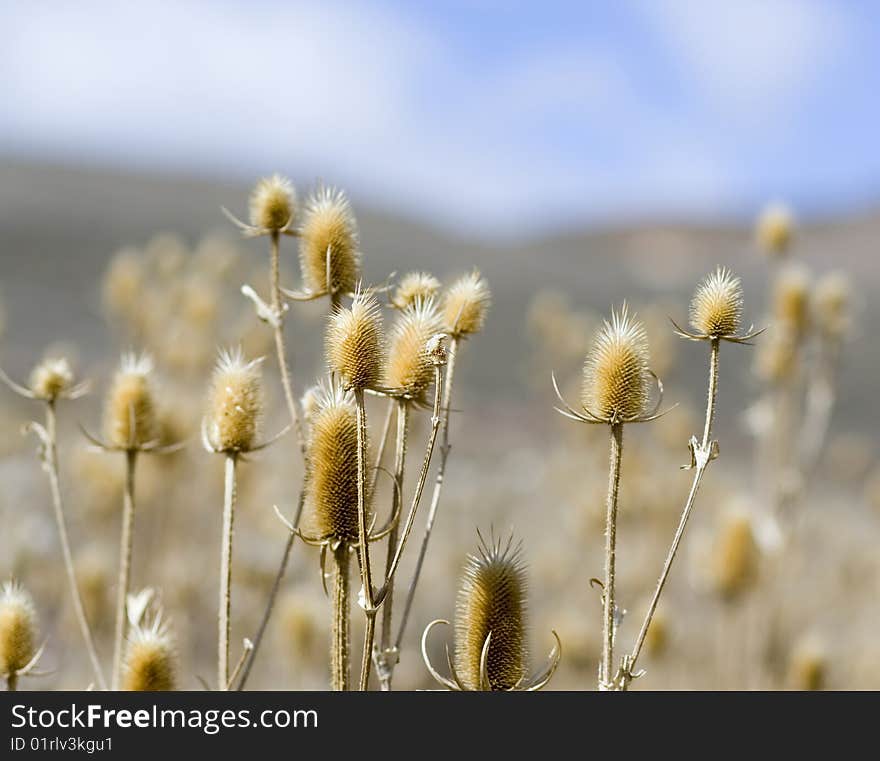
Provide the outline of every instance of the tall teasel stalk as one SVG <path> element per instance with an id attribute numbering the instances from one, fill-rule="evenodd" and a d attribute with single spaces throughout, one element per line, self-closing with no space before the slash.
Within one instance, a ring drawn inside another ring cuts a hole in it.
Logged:
<path id="1" fill-rule="evenodd" d="M 57 445 L 57 403 L 61 400 L 74 400 L 85 394 L 88 388 L 88 383 L 75 384 L 73 372 L 66 358 L 46 358 L 33 369 L 28 387 L 19 385 L 10 379 L 0 369 L 0 377 L 13 391 L 26 398 L 44 402 L 46 409 L 45 424 L 31 422 L 26 429 L 34 433 L 40 441 L 39 456 L 49 479 L 54 515 L 61 545 L 63 561 L 76 617 L 99 689 L 106 690 L 106 683 L 84 607 L 77 580 L 69 541 L 60 485 Z"/>
<path id="2" fill-rule="evenodd" d="M 44 649 L 36 646 L 37 638 L 37 622 L 35 606 L 31 597 L 16 580 L 4 582 L 0 590 L 0 677 L 5 678 L 8 691 L 16 691 L 20 677 L 35 674 L 34 669 Z"/>

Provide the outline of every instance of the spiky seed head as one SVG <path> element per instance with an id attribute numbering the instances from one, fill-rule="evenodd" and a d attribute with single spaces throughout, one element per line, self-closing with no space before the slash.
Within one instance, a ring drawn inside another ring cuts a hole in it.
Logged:
<path id="1" fill-rule="evenodd" d="M 0 674 L 6 677 L 17 673 L 28 665 L 36 653 L 36 616 L 35 607 L 30 596 L 17 581 L 6 581 L 0 590 Z"/>
<path id="2" fill-rule="evenodd" d="M 484 326 L 487 313 L 491 303 L 491 294 L 486 281 L 476 269 L 470 273 L 461 277 L 450 286 L 445 295 L 443 313 L 446 331 L 455 337 L 464 337 L 481 331 Z"/>
<path id="3" fill-rule="evenodd" d="M 276 232 L 288 226 L 295 212 L 295 189 L 291 182 L 277 173 L 270 177 L 262 178 L 256 183 L 249 200 L 249 213 L 251 225 L 262 230 L 272 231 Z"/>
<path id="4" fill-rule="evenodd" d="M 827 652 L 822 642 L 816 636 L 807 636 L 796 644 L 791 654 L 788 669 L 788 680 L 792 688 L 801 691 L 815 691 L 822 690 L 825 684 L 828 665 Z"/>
<path id="5" fill-rule="evenodd" d="M 756 229 L 756 235 L 759 246 L 769 254 L 779 256 L 785 254 L 789 247 L 794 233 L 794 220 L 790 210 L 785 205 L 774 203 L 766 207 L 759 217 Z"/>
<path id="6" fill-rule="evenodd" d="M 491 634 L 487 660 L 487 672 L 489 684 L 493 690 L 509 690 L 514 688 L 527 673 L 526 597 L 526 578 L 520 545 L 513 545 L 512 539 L 505 543 L 493 541 L 487 545 L 481 537 L 477 552 L 467 557 L 455 611 L 455 670 L 462 684 L 468 690 L 481 690 L 480 673 L 481 654 L 487 637 Z"/>
<path id="7" fill-rule="evenodd" d="M 434 360 L 429 351 L 429 344 L 432 338 L 442 330 L 442 322 L 432 297 L 425 301 L 419 299 L 401 311 L 392 328 L 389 342 L 388 359 L 385 384 L 389 388 L 401 391 L 412 398 L 421 399 L 424 393 L 434 379 Z"/>
<path id="8" fill-rule="evenodd" d="M 156 439 L 158 435 L 157 413 L 152 379 L 153 361 L 149 354 L 143 353 L 139 355 L 130 352 L 123 355 L 105 403 L 104 423 L 105 437 L 111 446 L 122 449 L 138 448 Z"/>
<path id="9" fill-rule="evenodd" d="M 712 580 L 717 591 L 723 597 L 729 599 L 736 597 L 752 587 L 757 578 L 760 554 L 751 520 L 747 514 L 733 513 L 726 517 L 717 536 L 713 553 Z"/>
<path id="10" fill-rule="evenodd" d="M 426 301 L 436 296 L 441 286 L 439 280 L 429 273 L 416 271 L 409 273 L 402 278 L 391 301 L 396 308 L 403 309 L 413 304 L 418 300 Z"/>
<path id="11" fill-rule="evenodd" d="M 264 408 L 261 375 L 262 358 L 246 361 L 240 346 L 234 349 L 221 351 L 211 380 L 206 421 L 208 442 L 216 452 L 247 452 L 255 446 Z"/>
<path id="12" fill-rule="evenodd" d="M 698 333 L 715 338 L 735 335 L 741 324 L 743 304 L 743 296 L 740 278 L 735 276 L 726 268 L 719 267 L 698 286 L 690 306 L 690 324 Z"/>
<path id="13" fill-rule="evenodd" d="M 176 652 L 173 640 L 165 623 L 158 614 L 150 625 L 133 625 L 128 638 L 124 659 L 124 668 L 123 689 L 127 691 L 170 691 L 175 689 L 176 679 Z"/>
<path id="14" fill-rule="evenodd" d="M 339 387 L 322 387 L 318 391 L 317 406 L 311 418 L 308 455 L 309 477 L 307 481 L 308 494 L 313 511 L 313 531 L 321 538 L 353 543 L 358 541 L 358 475 L 357 460 L 358 452 L 356 408 L 351 392 L 345 392 Z"/>
<path id="15" fill-rule="evenodd" d="M 649 366 L 649 354 L 646 334 L 643 323 L 628 311 L 625 303 L 620 310 L 612 313 L 611 322 L 606 320 L 596 335 L 584 364 L 581 402 L 586 410 L 606 421 L 624 422 L 638 418 L 645 414 L 648 406 L 652 378 Z"/>
<path id="16" fill-rule="evenodd" d="M 306 288 L 316 293 L 348 293 L 354 291 L 361 277 L 361 258 L 358 227 L 348 199 L 343 191 L 330 187 L 321 186 L 308 198 L 300 231 L 299 257 L 303 281 Z M 330 261 L 329 267 L 330 282 L 327 281 L 327 267 L 328 250 Z"/>
<path id="17" fill-rule="evenodd" d="M 37 398 L 49 402 L 53 402 L 73 385 L 74 375 L 68 360 L 63 357 L 47 357 L 34 367 L 31 373 L 29 383 L 30 389 Z"/>
<path id="18" fill-rule="evenodd" d="M 816 322 L 823 334 L 830 338 L 842 338 L 850 331 L 850 306 L 852 298 L 850 281 L 844 273 L 838 272 L 831 272 L 820 278 L 815 286 L 813 298 L 813 310 Z"/>
<path id="19" fill-rule="evenodd" d="M 374 295 L 359 290 L 355 295 L 350 308 L 338 307 L 329 318 L 325 344 L 329 368 L 340 376 L 347 387 L 362 389 L 378 385 L 382 379 L 385 354 L 385 347 L 381 309 Z"/>
<path id="20" fill-rule="evenodd" d="M 772 302 L 773 314 L 776 320 L 800 335 L 806 330 L 809 324 L 810 312 L 810 299 L 811 281 L 809 271 L 802 266 L 792 265 L 785 268 L 779 275 L 774 285 Z"/>

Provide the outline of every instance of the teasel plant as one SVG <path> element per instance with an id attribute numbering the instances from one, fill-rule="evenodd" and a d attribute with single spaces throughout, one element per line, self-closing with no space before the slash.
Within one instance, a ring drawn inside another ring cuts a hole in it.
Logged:
<path id="1" fill-rule="evenodd" d="M 0 674 L 6 681 L 8 691 L 16 691 L 20 677 L 42 675 L 35 670 L 44 650 L 44 645 L 37 648 L 37 620 L 35 606 L 29 593 L 16 580 L 10 580 L 3 583 L 0 593 Z"/>
<path id="2" fill-rule="evenodd" d="M 129 629 L 123 665 L 122 689 L 126 691 L 170 691 L 175 689 L 177 681 L 177 653 L 173 636 L 161 605 L 155 599 L 155 592 L 151 587 L 129 596 L 127 606 Z"/>
<path id="3" fill-rule="evenodd" d="M 421 645 L 423 660 L 431 676 L 443 687 L 452 691 L 538 691 L 549 683 L 560 661 L 561 645 L 558 635 L 552 631 L 556 643 L 549 656 L 547 667 L 529 679 L 526 617 L 527 609 L 526 571 L 522 556 L 522 543 L 514 543 L 513 534 L 505 543 L 491 535 L 487 543 L 478 531 L 479 542 L 476 553 L 468 556 L 456 602 L 454 625 L 454 657 L 446 645 L 446 656 L 450 677 L 442 676 L 432 664 L 428 653 L 427 640 L 436 625 L 450 625 L 445 619 L 437 619 L 428 624 L 422 636 Z"/>
<path id="4" fill-rule="evenodd" d="M 25 425 L 25 432 L 33 433 L 39 441 L 38 456 L 49 481 L 54 516 L 61 546 L 63 562 L 76 619 L 86 648 L 97 686 L 104 691 L 107 687 L 78 584 L 70 544 L 60 485 L 57 439 L 57 407 L 59 402 L 78 399 L 87 393 L 89 388 L 88 382 L 76 383 L 73 371 L 67 359 L 62 357 L 47 357 L 33 368 L 28 385 L 17 384 L 0 369 L 0 379 L 13 391 L 24 398 L 38 401 L 45 405 L 45 423 L 33 421 Z"/>
<path id="5" fill-rule="evenodd" d="M 120 546 L 111 689 L 119 690 L 124 644 L 127 632 L 126 602 L 129 594 L 134 534 L 135 496 L 135 479 L 138 456 L 143 453 L 166 454 L 178 451 L 184 443 L 162 444 L 158 421 L 156 397 L 153 378 L 154 364 L 151 355 L 128 352 L 123 355 L 105 399 L 103 420 L 104 436 L 99 438 L 80 425 L 82 433 L 97 451 L 125 454 L 125 472 Z"/>

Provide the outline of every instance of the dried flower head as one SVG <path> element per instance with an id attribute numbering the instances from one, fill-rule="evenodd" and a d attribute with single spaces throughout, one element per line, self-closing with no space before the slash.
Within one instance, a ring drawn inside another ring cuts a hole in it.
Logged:
<path id="1" fill-rule="evenodd" d="M 455 617 L 455 671 L 463 687 L 468 690 L 510 690 L 516 688 L 526 675 L 527 665 L 526 614 L 526 580 L 520 545 L 513 546 L 512 538 L 505 544 L 493 541 L 488 545 L 481 538 L 477 553 L 468 556 L 456 604 Z M 491 638 L 485 663 L 488 685 L 481 677 L 481 664 L 484 645 L 491 634 Z"/>
<path id="2" fill-rule="evenodd" d="M 306 289 L 315 293 L 349 293 L 354 291 L 361 276 L 361 258 L 357 223 L 346 195 L 341 190 L 320 186 L 307 202 L 300 230 L 300 243 L 299 252 L 302 275 Z M 329 283 L 328 278 L 328 256 L 329 260 Z"/>
<path id="3" fill-rule="evenodd" d="M 434 379 L 434 360 L 429 351 L 429 341 L 442 330 L 442 322 L 433 299 L 429 297 L 427 301 L 418 300 L 401 311 L 391 330 L 389 345 L 385 385 L 414 399 L 421 399 L 424 393 Z"/>
<path id="4" fill-rule="evenodd" d="M 6 581 L 0 590 L 0 674 L 6 678 L 13 677 L 29 665 L 36 653 L 36 616 L 34 604 L 30 596 L 17 581 Z"/>
<path id="5" fill-rule="evenodd" d="M 765 208 L 759 218 L 756 229 L 756 235 L 759 246 L 768 253 L 774 255 L 782 255 L 789 249 L 794 229 L 794 221 L 790 210 L 782 204 L 774 203 Z"/>
<path id="6" fill-rule="evenodd" d="M 31 391 L 37 399 L 53 402 L 72 387 L 74 379 L 74 375 L 68 360 L 62 357 L 56 358 L 48 357 L 35 366 L 31 372 L 29 384 Z"/>
<path id="7" fill-rule="evenodd" d="M 645 415 L 648 407 L 652 377 L 649 367 L 649 354 L 645 330 L 641 321 L 630 315 L 626 303 L 620 311 L 612 313 L 611 321 L 606 321 L 597 333 L 584 365 L 581 401 L 584 408 L 588 413 L 608 422 L 623 422 L 634 421 Z"/>
<path id="8" fill-rule="evenodd" d="M 723 597 L 729 599 L 737 596 L 752 587 L 757 578 L 760 554 L 751 520 L 746 514 L 732 513 L 726 517 L 716 538 L 712 559 L 712 581 L 717 592 Z"/>
<path id="9" fill-rule="evenodd" d="M 320 387 L 317 407 L 311 419 L 308 454 L 309 474 L 307 481 L 308 495 L 313 508 L 314 531 L 320 540 L 331 539 L 355 544 L 358 539 L 358 480 L 357 457 L 358 451 L 356 410 L 352 394 L 337 387 Z"/>
<path id="10" fill-rule="evenodd" d="M 261 358 L 249 361 L 245 360 L 241 348 L 221 351 L 211 381 L 206 419 L 206 436 L 211 449 L 218 452 L 247 452 L 255 446 L 264 407 L 261 378 Z"/>
<path id="11" fill-rule="evenodd" d="M 261 230 L 277 232 L 289 226 L 294 214 L 295 206 L 295 191 L 291 181 L 275 173 L 270 177 L 260 179 L 255 186 L 249 200 L 249 213 L 251 225 Z"/>
<path id="12" fill-rule="evenodd" d="M 407 274 L 401 280 L 392 299 L 392 304 L 399 309 L 403 309 L 413 304 L 418 300 L 426 301 L 438 294 L 441 284 L 434 276 L 428 273 L 415 271 Z"/>
<path id="13" fill-rule="evenodd" d="M 828 665 L 827 651 L 823 644 L 817 637 L 808 635 L 797 643 L 791 653 L 788 668 L 788 682 L 793 689 L 801 691 L 815 691 L 822 690 L 825 684 Z"/>
<path id="14" fill-rule="evenodd" d="M 445 327 L 447 332 L 456 337 L 462 337 L 476 333 L 482 330 L 491 301 L 491 294 L 487 283 L 475 269 L 453 283 L 446 292 L 443 308 Z"/>
<path id="15" fill-rule="evenodd" d="M 146 352 L 139 355 L 130 352 L 123 355 L 105 403 L 104 426 L 106 439 L 110 446 L 119 449 L 137 449 L 155 441 L 158 435 L 157 417 L 152 380 L 153 360 Z"/>
<path id="16" fill-rule="evenodd" d="M 852 297 L 849 278 L 842 272 L 831 272 L 819 279 L 815 287 L 813 297 L 813 312 L 816 323 L 824 335 L 829 338 L 842 338 L 849 332 L 851 325 L 851 318 L 850 309 Z"/>
<path id="17" fill-rule="evenodd" d="M 810 297 L 811 281 L 809 271 L 804 267 L 796 265 L 790 265 L 781 272 L 774 285 L 772 301 L 773 317 L 787 327 L 800 334 L 806 331 L 809 324 L 810 312 Z"/>
<path id="18" fill-rule="evenodd" d="M 740 326 L 742 316 L 743 296 L 740 278 L 733 275 L 731 271 L 725 268 L 719 267 L 698 286 L 690 306 L 690 324 L 698 333 L 714 338 L 735 335 Z"/>
<path id="19" fill-rule="evenodd" d="M 123 689 L 129 691 L 170 691 L 175 689 L 176 679 L 176 654 L 173 640 L 161 615 L 157 614 L 150 625 L 134 625 L 129 635 L 124 658 L 124 670 Z"/>
<path id="20" fill-rule="evenodd" d="M 374 295 L 360 291 L 355 294 L 350 308 L 338 307 L 330 317 L 326 335 L 326 355 L 330 369 L 341 377 L 347 387 L 360 389 L 377 386 L 382 380 L 385 351 L 381 309 Z"/>

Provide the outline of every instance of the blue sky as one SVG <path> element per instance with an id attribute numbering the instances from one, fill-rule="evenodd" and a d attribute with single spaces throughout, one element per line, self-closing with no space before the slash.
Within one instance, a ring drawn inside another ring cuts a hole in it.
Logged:
<path id="1" fill-rule="evenodd" d="M 476 233 L 504 235 L 628 219 L 746 217 L 769 199 L 785 199 L 801 214 L 831 214 L 880 204 L 880 4 L 840 0 L 620 0 L 616 2 L 337 2 L 333 0 L 184 2 L 0 2 L 0 156 L 246 179 L 276 169 L 307 182 L 317 177 L 349 188 L 356 200 Z"/>

